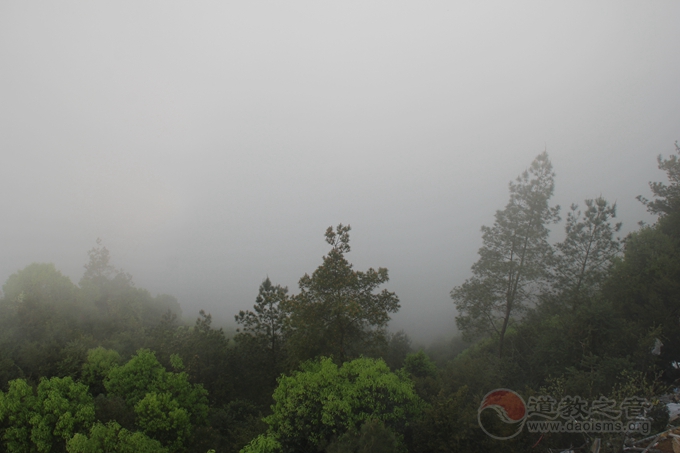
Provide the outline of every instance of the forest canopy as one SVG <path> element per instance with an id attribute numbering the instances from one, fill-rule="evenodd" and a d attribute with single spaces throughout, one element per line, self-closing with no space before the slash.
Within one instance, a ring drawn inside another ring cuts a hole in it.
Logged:
<path id="1" fill-rule="evenodd" d="M 317 268 L 300 277 L 296 291 L 265 278 L 253 292 L 253 309 L 232 313 L 239 328 L 231 338 L 213 323 L 212 314 L 204 311 L 192 322 L 184 321 L 177 298 L 136 287 L 131 275 L 113 266 L 110 252 L 99 239 L 91 251 L 82 277 L 77 285 L 50 263 L 33 263 L 11 275 L 4 284 L 0 307 L 0 451 L 15 452 L 235 452 L 494 451 L 524 451 L 585 445 L 593 440 L 584 434 L 523 432 L 504 442 L 484 434 L 477 419 L 481 400 L 492 389 L 514 389 L 526 396 L 547 395 L 556 400 L 572 394 L 588 400 L 645 398 L 652 402 L 641 415 L 658 429 L 666 428 L 670 417 L 658 397 L 679 382 L 680 369 L 680 149 L 676 143 L 677 155 L 657 160 L 667 182 L 650 182 L 651 196 L 638 198 L 657 219 L 620 239 L 616 204 L 597 196 L 572 204 L 561 225 L 560 208 L 552 204 L 555 176 L 548 154 L 542 152 L 509 186 L 509 201 L 495 213 L 492 226 L 482 226 L 482 245 L 468 279 L 450 291 L 462 335 L 444 347 L 414 351 L 407 333 L 388 331 L 390 317 L 400 309 L 399 297 L 387 288 L 389 271 L 382 267 L 357 270 L 349 260 L 351 226 L 328 227 L 324 235 L 329 248 Z M 621 451 L 623 436 L 606 434 L 603 451 Z M 550 230 L 557 224 L 564 228 L 563 240 L 551 243 Z"/>

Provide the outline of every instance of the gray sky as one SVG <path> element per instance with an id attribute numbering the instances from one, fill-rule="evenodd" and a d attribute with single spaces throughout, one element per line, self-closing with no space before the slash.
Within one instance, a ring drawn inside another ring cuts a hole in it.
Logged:
<path id="1" fill-rule="evenodd" d="M 680 1 L 600 1 L 319 2 L 25 1 L 0 1 L 0 238 L 0 281 L 32 262 L 52 262 L 77 283 L 97 236 L 102 238 L 116 265 L 131 273 L 138 286 L 178 297 L 189 318 L 202 308 L 225 320 L 253 305 L 259 284 L 267 276 L 297 293 L 297 279 L 315 269 L 328 249 L 322 234 L 328 225 L 352 224 L 350 261 L 359 269 L 388 267 L 391 279 L 386 287 L 401 296 L 402 308 L 392 324 L 423 341 L 453 332 L 455 311 L 448 292 L 467 278 L 481 242 L 480 225 L 493 223 L 493 213 L 508 201 L 508 184 L 546 147 L 557 173 L 555 202 L 564 206 L 601 195 L 616 202 L 627 232 L 648 215 L 634 197 L 649 194 L 647 182 L 664 178 L 656 166 L 657 154 L 671 155 L 680 132 Z"/>

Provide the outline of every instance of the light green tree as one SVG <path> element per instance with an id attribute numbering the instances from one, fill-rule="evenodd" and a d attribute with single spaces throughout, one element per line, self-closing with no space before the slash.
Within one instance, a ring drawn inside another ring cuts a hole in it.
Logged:
<path id="1" fill-rule="evenodd" d="M 104 424 L 98 422 L 92 426 L 88 435 L 80 433 L 75 434 L 67 443 L 67 453 L 100 453 L 105 452 L 128 453 L 167 453 L 167 449 L 163 447 L 159 441 L 150 438 L 140 432 L 131 432 L 124 428 L 115 422 L 111 422 Z"/>
<path id="2" fill-rule="evenodd" d="M 102 348 L 101 346 L 94 349 L 88 350 L 87 359 L 82 368 L 81 381 L 89 386 L 92 394 L 97 395 L 105 391 L 103 384 L 104 380 L 112 369 L 119 366 L 121 359 L 119 353 L 114 350 Z"/>
<path id="3" fill-rule="evenodd" d="M 450 293 L 458 311 L 457 325 L 467 339 L 482 334 L 495 336 L 498 341 L 499 356 L 503 356 L 503 346 L 506 333 L 516 316 L 536 294 L 539 285 L 546 276 L 546 263 L 551 254 L 551 247 L 547 240 L 549 231 L 546 226 L 558 220 L 559 206 L 551 207 L 549 202 L 554 190 L 554 174 L 548 156 L 545 152 L 536 157 L 531 166 L 509 185 L 510 199 L 505 208 L 496 212 L 493 227 L 482 226 L 483 245 L 479 250 L 479 259 L 472 267 L 472 276 Z"/>
<path id="4" fill-rule="evenodd" d="M 152 392 L 146 394 L 144 398 L 135 405 L 136 423 L 146 434 L 161 441 L 162 445 L 167 445 L 173 451 L 179 451 L 192 433 L 192 426 L 189 413 L 186 408 L 181 407 L 177 399 L 169 392 L 160 393 Z"/>
<path id="5" fill-rule="evenodd" d="M 421 411 L 423 404 L 414 391 L 412 381 L 403 375 L 392 373 L 384 361 L 365 358 L 356 359 L 338 366 L 329 357 L 303 364 L 302 370 L 281 378 L 273 396 L 276 403 L 272 406 L 273 413 L 264 420 L 270 425 L 268 433 L 257 438 L 241 451 L 245 453 L 272 451 L 291 452 L 321 451 L 348 432 L 355 433 L 368 421 L 376 420 L 398 438 L 413 417 Z"/>
<path id="6" fill-rule="evenodd" d="M 36 394 L 24 380 L 11 381 L 7 394 L 0 397 L 0 422 L 7 419 L 8 423 L 2 436 L 8 452 L 26 452 L 30 451 L 47 452 L 64 451 L 66 443 L 75 433 L 89 429 L 95 418 L 94 404 L 86 385 L 74 382 L 70 377 L 62 378 L 54 377 L 48 380 L 43 378 L 38 385 Z"/>
<path id="7" fill-rule="evenodd" d="M 31 435 L 32 427 L 31 420 L 38 416 L 38 411 L 37 398 L 32 388 L 22 379 L 18 379 L 10 382 L 7 394 L 0 392 L 0 427 L 4 427 L 4 432 L 2 432 L 2 439 L 6 449 L 9 452 L 21 452 L 30 451 L 31 447 Z"/>

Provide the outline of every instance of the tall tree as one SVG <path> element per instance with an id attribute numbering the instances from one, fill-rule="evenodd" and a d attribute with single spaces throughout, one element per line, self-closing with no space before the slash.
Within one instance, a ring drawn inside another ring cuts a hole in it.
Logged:
<path id="1" fill-rule="evenodd" d="M 660 154 L 657 159 L 658 163 L 658 168 L 666 172 L 670 184 L 668 185 L 662 182 L 650 182 L 649 185 L 656 200 L 650 200 L 642 196 L 638 196 L 637 199 L 647 206 L 649 212 L 654 214 L 663 216 L 675 212 L 680 212 L 680 146 L 676 140 L 675 147 L 679 156 L 673 155 L 664 160 Z"/>
<path id="2" fill-rule="evenodd" d="M 286 353 L 284 331 L 287 316 L 284 307 L 288 298 L 288 288 L 272 284 L 269 278 L 266 278 L 259 287 L 259 292 L 252 311 L 241 311 L 235 317 L 236 322 L 241 326 L 234 337 L 237 347 L 232 350 L 232 358 L 236 359 L 242 372 L 241 377 L 247 389 L 245 394 L 255 401 L 259 401 L 267 408 L 271 403 L 269 398 L 276 385 L 276 381 L 280 374 L 286 371 Z"/>
<path id="3" fill-rule="evenodd" d="M 621 241 L 613 235 L 620 230 L 622 223 L 611 225 L 611 219 L 616 218 L 616 205 L 609 205 L 605 199 L 601 197 L 594 199 L 585 200 L 586 208 L 583 214 L 574 203 L 568 215 L 565 228 L 566 236 L 564 240 L 556 245 L 557 252 L 555 258 L 553 289 L 559 293 L 559 297 L 574 309 L 598 289 L 608 274 L 614 257 L 621 251 Z"/>
<path id="4" fill-rule="evenodd" d="M 472 267 L 473 276 L 450 292 L 458 311 L 457 324 L 465 336 L 470 338 L 483 333 L 494 335 L 498 338 L 499 357 L 503 355 L 503 345 L 506 333 L 516 314 L 522 311 L 528 301 L 534 296 L 538 285 L 546 275 L 544 264 L 551 253 L 551 247 L 547 241 L 549 231 L 546 225 L 558 221 L 559 206 L 551 207 L 549 202 L 554 190 L 554 174 L 547 153 L 543 152 L 532 163 L 529 169 L 525 171 L 513 182 L 509 183 L 510 199 L 505 209 L 496 211 L 494 226 L 482 226 L 483 245 L 478 251 L 480 258 Z"/>
<path id="5" fill-rule="evenodd" d="M 650 212 L 659 216 L 657 222 L 651 226 L 646 226 L 626 237 L 623 259 L 615 264 L 612 274 L 605 287 L 605 293 L 616 309 L 628 320 L 635 323 L 643 333 L 655 332 L 662 343 L 659 357 L 667 382 L 672 382 L 680 376 L 680 372 L 675 365 L 680 355 L 680 331 L 678 324 L 680 313 L 680 147 L 676 141 L 675 147 L 678 154 L 665 159 L 658 157 L 659 169 L 666 172 L 669 184 L 661 182 L 650 182 L 649 185 L 655 199 L 651 201 L 641 196 L 637 199 L 645 204 Z"/>
<path id="6" fill-rule="evenodd" d="M 242 326 L 235 337 L 236 341 L 242 344 L 251 346 L 260 352 L 264 352 L 267 357 L 268 367 L 273 370 L 278 370 L 281 365 L 284 345 L 283 332 L 285 321 L 287 316 L 282 307 L 288 298 L 288 288 L 272 284 L 268 276 L 260 286 L 258 295 L 252 311 L 241 311 L 235 317 L 236 322 Z"/>
<path id="7" fill-rule="evenodd" d="M 399 299 L 394 293 L 384 290 L 378 293 L 373 293 L 379 286 L 388 281 L 388 270 L 384 268 L 376 270 L 370 268 L 365 272 L 355 271 L 344 255 L 350 251 L 349 240 L 350 225 L 340 225 L 334 230 L 330 226 L 325 233 L 326 240 L 332 247 L 328 254 L 323 257 L 323 263 L 310 276 L 306 274 L 299 281 L 300 293 L 285 304 L 290 315 L 288 327 L 290 332 L 289 344 L 294 349 L 298 359 L 302 360 L 320 355 L 332 355 L 340 362 L 370 350 L 380 339 L 384 339 L 384 330 L 390 318 L 390 314 L 399 310 Z"/>
<path id="8" fill-rule="evenodd" d="M 102 241 L 99 237 L 96 242 L 98 246 L 88 250 L 89 262 L 85 266 L 85 271 L 79 283 L 87 300 L 93 301 L 95 306 L 103 313 L 113 318 L 121 320 L 123 324 L 137 325 L 140 317 L 140 311 L 131 300 L 130 296 L 135 290 L 131 275 L 126 273 L 122 270 L 116 270 L 114 266 L 110 264 L 110 253 L 106 247 L 102 245 Z"/>

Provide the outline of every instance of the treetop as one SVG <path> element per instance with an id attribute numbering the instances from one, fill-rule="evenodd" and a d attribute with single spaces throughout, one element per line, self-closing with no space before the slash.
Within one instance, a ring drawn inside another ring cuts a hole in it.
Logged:
<path id="1" fill-rule="evenodd" d="M 333 249 L 338 251 L 341 253 L 346 253 L 350 251 L 349 240 L 349 232 L 351 229 L 350 225 L 343 226 L 342 224 L 339 224 L 334 232 L 330 225 L 325 232 L 326 242 L 333 246 Z"/>

